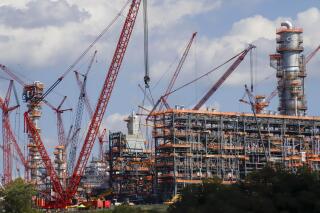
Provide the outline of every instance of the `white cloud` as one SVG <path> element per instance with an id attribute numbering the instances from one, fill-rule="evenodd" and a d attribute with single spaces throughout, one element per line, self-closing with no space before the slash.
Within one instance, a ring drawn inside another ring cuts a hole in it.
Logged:
<path id="1" fill-rule="evenodd" d="M 0 53 L 1 63 L 14 64 L 19 63 L 33 70 L 66 64 L 70 64 L 94 39 L 101 31 L 116 15 L 124 3 L 118 0 L 113 9 L 107 5 L 89 3 L 87 0 L 87 5 L 95 5 L 94 10 L 92 7 L 84 8 L 82 4 L 73 2 L 45 0 L 40 2 L 30 2 L 26 1 L 23 8 L 20 3 L 18 9 L 15 9 L 16 5 L 9 3 L 0 8 L 18 11 L 19 17 L 26 20 L 22 23 L 18 20 L 0 16 L 0 49 L 7 50 Z M 99 43 L 109 52 L 108 43 L 105 43 L 107 36 Z M 52 5 L 49 11 L 42 8 L 47 6 Z M 21 28 L 23 27 L 32 27 L 30 28 Z M 101 10 L 104 10 L 103 14 Z M 20 28 L 14 28 L 15 26 Z"/>
<path id="2" fill-rule="evenodd" d="M 26 4 L 32 0 L 13 0 L 15 1 L 9 0 L 1 0 L 0 2 L 0 6 L 11 5 L 12 7 L 19 8 L 21 9 L 26 8 Z"/>
<path id="3" fill-rule="evenodd" d="M 317 8 L 311 8 L 307 10 L 299 13 L 298 13 L 296 22 L 298 26 L 303 27 L 304 31 L 304 41 L 305 45 L 309 47 L 313 47 L 313 48 L 320 43 L 320 30 L 318 26 L 319 26 L 320 20 L 320 10 Z"/>
<path id="4" fill-rule="evenodd" d="M 7 50 L 0 53 L 1 63 L 22 64 L 32 70 L 38 70 L 53 66 L 70 64 L 119 11 L 121 7 L 125 4 L 126 0 L 112 1 L 90 0 L 65 0 L 69 6 L 75 5 L 79 11 L 86 11 L 90 16 L 77 22 L 67 22 L 63 24 L 29 29 L 17 28 L 0 25 L 0 49 Z M 196 48 L 197 58 L 190 55 L 178 79 L 178 85 L 194 78 L 195 68 L 194 64 L 197 59 L 197 65 L 196 74 L 199 75 L 209 70 L 244 49 L 250 42 L 258 46 L 257 52 L 258 70 L 257 80 L 263 79 L 270 75 L 272 68 L 269 67 L 269 54 L 275 52 L 275 31 L 281 20 L 290 19 L 281 17 L 272 20 L 260 15 L 254 15 L 235 22 L 227 33 L 219 37 L 211 37 L 199 33 L 193 48 Z M 167 70 L 175 57 L 181 55 L 194 29 L 188 23 L 190 18 L 219 9 L 224 2 L 220 0 L 155 0 L 150 2 L 150 18 L 149 22 L 150 26 L 151 73 L 153 82 L 157 81 Z M 320 22 L 320 11 L 315 7 L 299 13 L 293 23 L 304 28 L 305 32 L 304 37 L 307 52 L 313 48 L 319 43 L 320 31 L 316 24 Z M 119 29 L 123 22 L 124 16 L 119 21 L 99 45 L 103 47 L 103 52 L 98 52 L 105 58 L 110 58 L 117 40 Z M 223 86 L 241 86 L 249 80 L 249 67 L 247 61 L 244 61 L 226 82 Z M 10 6 L 23 10 L 27 9 L 28 1 L 14 1 L 2 0 L 0 6 Z M 200 89 L 204 91 L 219 77 L 226 68 L 225 67 L 210 77 L 210 82 L 205 80 Z M 142 42 L 142 25 L 137 23 L 132 43 Z M 166 76 L 165 87 L 176 66 L 174 64 Z M 320 64 L 314 59 L 310 64 L 310 69 L 314 69 Z M 136 59 L 137 55 L 127 55 L 130 65 Z M 135 79 L 142 78 L 134 72 L 130 72 Z M 138 21 L 141 21 L 141 8 Z M 171 35 L 165 35 L 168 31 Z"/>
<path id="5" fill-rule="evenodd" d="M 106 117 L 106 121 L 103 125 L 102 123 L 103 128 L 99 128 L 101 129 L 105 128 L 109 131 L 113 132 L 117 131 L 121 131 L 125 133 L 127 132 L 126 124 L 127 123 L 123 120 L 129 116 L 127 115 L 126 115 L 118 113 L 114 113 Z"/>
<path id="6" fill-rule="evenodd" d="M 196 0 L 198 1 L 190 0 L 159 0 L 157 1 L 151 1 L 150 9 L 150 14 L 152 14 L 150 17 L 150 24 L 151 30 L 158 28 L 157 32 L 161 31 L 164 28 L 168 28 L 177 25 L 184 18 L 188 16 L 194 16 L 203 13 L 211 11 L 220 7 L 222 2 L 221 0 Z"/>
<path id="7" fill-rule="evenodd" d="M 70 5 L 64 0 L 57 1 L 43 0 L 36 0 L 27 3 L 26 8 L 20 9 L 16 8 L 12 6 L 0 6 L 0 23 L 9 27 L 36 28 L 50 26 L 60 26 L 65 24 L 69 22 L 81 22 L 90 16 L 85 10 L 79 10 L 78 6 L 74 5 Z"/>
<path id="8" fill-rule="evenodd" d="M 0 53 L 1 61 L 8 64 L 13 63 L 18 63 L 33 69 L 45 68 L 59 64 L 69 63 L 73 60 L 87 47 L 94 38 L 116 15 L 120 9 L 127 1 L 126 0 L 107 2 L 109 1 L 93 0 L 89 1 L 83 0 L 67 0 L 55 1 L 51 0 L 21 1 L 9 1 L 3 0 L 0 4 L 0 9 L 4 12 L 2 17 L 0 14 L 0 48 L 7 51 Z M 210 11 L 219 7 L 222 1 L 218 0 L 201 0 L 197 1 L 191 0 L 159 0 L 150 2 L 150 28 L 158 32 L 164 31 L 163 29 L 175 26 L 186 17 L 191 16 Z M 117 25 L 116 32 L 118 32 L 126 12 L 125 11 Z M 108 46 L 103 48 L 109 53 L 101 53 L 107 56 L 113 49 Z M 140 32 L 141 38 L 142 27 L 137 27 L 136 31 Z M 140 9 L 139 19 L 141 22 L 142 9 Z M 118 37 L 118 33 L 112 33 L 111 37 L 115 36 Z M 115 42 L 107 43 L 113 47 Z M 27 27 L 30 29 L 25 29 L 20 27 Z"/>
<path id="9" fill-rule="evenodd" d="M 256 55 L 258 64 L 256 64 L 258 73 L 256 77 L 257 82 L 271 75 L 273 70 L 269 65 L 269 55 L 275 52 L 276 46 L 275 37 L 276 28 L 280 27 L 281 21 L 287 20 L 291 20 L 296 26 L 304 28 L 304 44 L 307 50 L 314 48 L 320 43 L 320 29 L 316 27 L 320 20 L 320 11 L 316 8 L 311 8 L 298 14 L 296 20 L 289 18 L 279 17 L 273 20 L 268 19 L 260 15 L 244 18 L 234 23 L 228 33 L 221 37 L 216 37 L 210 38 L 199 34 L 196 45 L 197 50 L 199 69 L 203 73 L 220 64 L 224 61 L 243 50 L 250 42 L 257 46 Z M 250 81 L 249 55 L 245 60 L 227 80 L 224 85 L 235 86 L 243 86 L 243 84 Z M 161 53 L 176 52 L 173 50 L 181 48 L 185 42 L 178 35 L 175 39 L 165 39 L 158 42 L 158 48 Z M 170 63 L 165 59 L 157 61 L 152 70 L 155 77 L 161 76 L 159 72 L 163 72 L 162 65 L 166 69 Z M 194 71 L 186 66 L 184 72 L 184 80 L 190 80 L 193 75 L 189 75 Z M 215 74 L 210 75 L 210 79 L 218 79 L 230 64 L 229 64 Z M 208 88 L 209 86 L 208 81 L 204 81 L 203 87 Z M 311 62 L 310 68 L 315 67 Z"/>

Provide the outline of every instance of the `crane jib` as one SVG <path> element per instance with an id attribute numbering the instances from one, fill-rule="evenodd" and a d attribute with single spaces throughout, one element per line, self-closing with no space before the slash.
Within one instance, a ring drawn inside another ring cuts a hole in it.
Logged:
<path id="1" fill-rule="evenodd" d="M 140 6 L 141 0 L 133 0 L 132 2 L 127 16 L 113 57 L 104 85 L 100 94 L 96 108 L 92 119 L 82 148 L 69 185 L 67 189 L 67 193 L 69 200 L 76 192 L 79 184 L 87 162 L 88 160 L 100 126 L 108 103 L 110 99 L 113 88 L 116 80 L 130 39 L 136 19 L 138 12 Z"/>

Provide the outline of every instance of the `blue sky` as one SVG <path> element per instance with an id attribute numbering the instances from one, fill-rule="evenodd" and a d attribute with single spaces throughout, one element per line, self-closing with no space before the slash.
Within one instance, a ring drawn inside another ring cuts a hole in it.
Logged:
<path id="1" fill-rule="evenodd" d="M 275 71 L 269 67 L 269 54 L 275 53 L 275 31 L 282 20 L 290 20 L 297 26 L 304 28 L 306 54 L 320 44 L 320 0 L 150 0 L 149 5 L 151 86 L 154 97 L 159 97 L 164 91 L 177 64 L 177 60 L 181 55 L 185 46 L 194 31 L 198 31 L 197 36 L 184 67 L 176 83 L 176 87 L 208 71 L 242 50 L 251 42 L 258 47 L 254 52 L 254 69 L 257 94 L 269 95 L 276 86 Z M 108 1 L 98 0 L 0 0 L 0 63 L 7 65 L 26 81 L 40 80 L 49 86 L 59 77 L 121 9 L 127 0 Z M 137 85 L 143 83 L 143 34 L 142 15 L 140 11 L 133 35 L 104 120 L 103 126 L 112 131 L 125 130 L 125 124 L 122 120 L 141 103 L 143 96 Z M 93 66 L 88 82 L 88 91 L 92 103 L 95 103 L 111 60 L 124 18 L 123 16 L 78 65 L 77 70 L 84 72 L 94 50 L 98 50 L 97 62 Z M 249 111 L 248 106 L 239 103 L 238 99 L 244 95 L 243 85 L 250 82 L 248 57 L 209 101 L 206 105 L 215 107 L 222 111 Z M 191 107 L 211 86 L 227 67 L 223 67 L 221 70 L 178 92 L 169 97 L 169 103 L 173 106 L 177 104 Z M 308 76 L 306 82 L 306 88 L 309 110 L 308 115 L 319 115 L 320 104 L 317 95 L 318 90 L 320 59 L 320 53 L 308 65 Z M 48 98 L 51 103 L 57 105 L 65 94 L 69 97 L 64 107 L 75 107 L 79 93 L 73 73 L 70 73 Z M 54 113 L 44 106 L 44 115 L 41 123 L 44 141 L 51 150 L 56 144 L 56 122 Z M 74 117 L 71 113 L 66 113 L 64 117 L 65 126 L 68 128 Z M 4 94 L 8 81 L 0 79 L 0 95 Z M 276 110 L 278 103 L 277 96 L 272 102 L 269 110 Z M 89 116 L 84 113 L 84 124 L 89 123 Z M 26 109 L 22 106 L 21 113 Z M 25 138 L 20 131 L 20 137 Z M 20 93 L 22 87 L 18 86 Z"/>

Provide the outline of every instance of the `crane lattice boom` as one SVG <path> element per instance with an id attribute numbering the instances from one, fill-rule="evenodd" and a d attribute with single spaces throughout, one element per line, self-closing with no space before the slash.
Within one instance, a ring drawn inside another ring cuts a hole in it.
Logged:
<path id="1" fill-rule="evenodd" d="M 100 126 L 108 104 L 122 63 L 133 29 L 140 6 L 141 0 L 133 0 L 132 2 L 122 30 L 110 67 L 97 103 L 95 111 L 92 119 L 82 148 L 68 188 L 67 191 L 68 197 L 71 198 L 76 192 L 85 168 L 87 162 L 89 158 Z"/>
<path id="2" fill-rule="evenodd" d="M 309 63 L 309 62 L 316 54 L 320 49 L 320 44 L 318 47 L 307 56 L 306 56 L 305 60 L 305 64 Z"/>
<path id="3" fill-rule="evenodd" d="M 175 71 L 173 76 L 172 77 L 168 86 L 164 94 L 168 94 L 171 92 L 174 85 L 182 68 L 190 50 L 192 44 L 197 34 L 196 32 L 194 33 L 193 33 L 191 38 L 188 43 L 182 56 Z M 163 98 L 162 103 L 168 106 L 169 106 L 167 103 L 168 96 L 163 96 Z M 161 111 L 163 105 L 161 104 L 159 108 L 160 108 Z"/>
<path id="4" fill-rule="evenodd" d="M 194 110 L 199 110 L 205 103 L 217 90 L 224 82 L 230 75 L 238 66 L 243 60 L 249 51 L 256 47 L 253 45 L 249 45 L 249 47 L 245 49 L 242 53 L 237 59 L 229 68 L 220 78 L 213 86 L 204 96 L 196 105 L 193 109 Z"/>
<path id="5" fill-rule="evenodd" d="M 53 166 L 50 158 L 43 143 L 39 133 L 37 129 L 34 124 L 30 118 L 27 111 L 24 114 L 25 124 L 27 132 L 31 135 L 33 140 L 37 147 L 39 153 L 45 166 L 47 173 L 50 178 L 53 188 L 54 191 L 59 194 L 58 200 L 61 202 L 67 202 L 63 188 L 59 180 L 59 178 Z"/>
<path id="6" fill-rule="evenodd" d="M 11 97 L 12 90 L 14 87 L 13 80 L 10 80 L 9 86 L 6 95 L 5 99 L 0 98 L 0 107 L 2 110 L 2 126 L 3 148 L 3 176 L 4 174 L 3 180 L 4 184 L 6 184 L 12 181 L 12 158 L 13 152 L 12 154 L 11 144 L 13 143 L 14 146 L 20 156 L 18 156 L 24 158 L 22 154 L 17 142 L 13 136 L 13 134 L 10 123 L 10 118 L 9 116 L 11 111 L 12 111 L 19 107 L 19 104 L 15 106 L 11 107 L 9 106 Z"/>
<path id="7" fill-rule="evenodd" d="M 75 120 L 73 126 L 73 131 L 71 139 L 71 143 L 70 150 L 68 158 L 67 167 L 67 173 L 70 177 L 72 175 L 75 164 L 78 145 L 79 143 L 79 138 L 82 120 L 83 112 L 85 102 L 86 94 L 86 87 L 87 79 L 89 72 L 91 69 L 97 53 L 97 51 L 95 51 L 90 61 L 87 69 L 85 75 L 84 73 L 84 78 L 83 83 L 81 88 L 77 106 L 76 111 Z"/>
<path id="8" fill-rule="evenodd" d="M 58 141 L 59 145 L 61 145 L 66 146 L 67 142 L 66 135 L 65 136 L 65 131 L 63 123 L 62 114 L 67 111 L 72 111 L 72 108 L 65 109 L 61 109 L 61 108 L 67 97 L 68 96 L 64 96 L 64 97 L 60 103 L 58 107 L 55 107 L 49 102 L 45 100 L 42 101 L 49 106 L 56 114 L 57 118 L 57 125 Z"/>

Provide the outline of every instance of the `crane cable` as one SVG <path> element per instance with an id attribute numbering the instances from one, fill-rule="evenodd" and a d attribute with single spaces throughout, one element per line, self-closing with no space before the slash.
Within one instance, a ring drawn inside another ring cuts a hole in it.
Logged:
<path id="1" fill-rule="evenodd" d="M 150 79 L 149 72 L 149 57 L 148 36 L 148 15 L 147 0 L 143 0 L 143 15 L 144 33 L 144 63 L 145 73 L 144 80 L 146 89 L 147 88 L 149 88 Z"/>
<path id="2" fill-rule="evenodd" d="M 129 5 L 130 1 L 131 0 L 128 0 L 124 6 L 123 6 L 119 12 L 114 18 L 107 26 L 96 38 L 83 52 L 68 68 L 62 75 L 62 76 L 57 79 L 53 84 L 52 86 L 48 88 L 48 90 L 44 92 L 37 102 L 41 102 L 46 96 L 52 92 L 64 78 L 68 73 L 73 70 L 73 69 L 78 63 L 91 49 L 100 39 L 122 15 L 122 14 L 127 6 Z"/>
<path id="3" fill-rule="evenodd" d="M 183 89 L 185 87 L 189 86 L 189 85 L 194 83 L 195 82 L 196 82 L 206 76 L 207 76 L 213 72 L 217 70 L 227 64 L 231 61 L 233 60 L 243 53 L 245 50 L 241 52 L 231 58 L 218 66 L 212 69 L 208 72 L 198 77 L 191 81 L 186 83 L 179 87 L 175 89 L 170 92 L 163 95 L 162 98 L 170 95 L 173 93 L 177 92 L 179 90 Z"/>
<path id="4" fill-rule="evenodd" d="M 252 94 L 254 91 L 254 80 L 253 65 L 253 51 L 250 51 L 250 89 Z"/>

